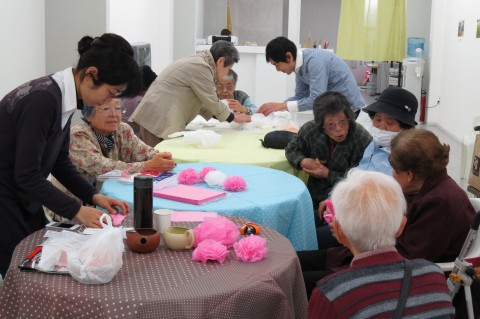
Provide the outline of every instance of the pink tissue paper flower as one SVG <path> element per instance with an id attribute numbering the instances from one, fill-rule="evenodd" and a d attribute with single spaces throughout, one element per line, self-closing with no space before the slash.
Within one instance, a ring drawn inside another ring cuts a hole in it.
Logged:
<path id="1" fill-rule="evenodd" d="M 238 227 L 234 223 L 228 219 L 219 215 L 217 218 L 206 218 L 203 222 L 193 229 L 195 237 L 195 247 L 205 240 L 212 239 L 219 242 L 224 245 L 228 248 L 231 248 L 238 238 L 240 234 Z"/>
<path id="2" fill-rule="evenodd" d="M 223 189 L 229 191 L 237 192 L 245 190 L 247 186 L 245 181 L 242 177 L 238 176 L 228 176 L 224 183 Z"/>
<path id="3" fill-rule="evenodd" d="M 213 167 L 205 167 L 200 171 L 199 176 L 200 181 L 204 182 L 203 181 L 205 180 L 205 176 L 211 171 L 215 171 L 217 169 Z"/>
<path id="4" fill-rule="evenodd" d="M 333 205 L 330 199 L 328 199 L 324 201 L 327 209 L 323 216 L 325 221 L 328 223 L 330 223 L 333 219 L 335 215 L 335 211 L 334 210 Z"/>
<path id="5" fill-rule="evenodd" d="M 178 173 L 177 179 L 180 184 L 184 184 L 188 185 L 197 184 L 199 181 L 199 177 L 196 171 L 192 168 L 188 168 Z"/>
<path id="6" fill-rule="evenodd" d="M 261 260 L 265 258 L 269 248 L 266 247 L 266 239 L 260 236 L 256 235 L 250 235 L 240 240 L 234 244 L 234 250 L 236 254 L 236 259 L 240 260 L 244 262 L 256 262 Z"/>
<path id="7" fill-rule="evenodd" d="M 192 252 L 192 261 L 200 261 L 203 263 L 207 263 L 208 260 L 214 260 L 220 262 L 218 263 L 223 263 L 226 257 L 229 253 L 225 245 L 212 239 L 208 239 L 201 242 L 196 249 Z"/>

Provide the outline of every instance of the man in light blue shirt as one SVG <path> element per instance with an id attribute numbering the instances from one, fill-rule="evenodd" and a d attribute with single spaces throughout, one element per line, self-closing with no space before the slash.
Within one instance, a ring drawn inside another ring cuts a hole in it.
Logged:
<path id="1" fill-rule="evenodd" d="M 339 57 L 329 50 L 311 49 L 298 50 L 295 44 L 290 40 L 284 37 L 277 37 L 269 42 L 266 48 L 266 61 L 276 67 L 277 71 L 285 73 L 288 75 L 295 71 L 296 79 L 296 83 L 295 96 L 289 98 L 283 103 L 269 102 L 262 105 L 258 111 L 267 116 L 272 112 L 286 110 L 293 112 L 309 110 L 313 109 L 313 103 L 316 97 L 327 91 L 334 91 L 342 93 L 350 102 L 355 110 L 359 110 L 364 107 L 365 103 L 355 79 L 348 65 Z"/>

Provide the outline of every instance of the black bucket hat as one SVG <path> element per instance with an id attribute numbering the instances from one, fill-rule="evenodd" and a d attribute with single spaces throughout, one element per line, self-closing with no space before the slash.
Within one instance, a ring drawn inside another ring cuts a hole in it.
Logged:
<path id="1" fill-rule="evenodd" d="M 363 108 L 362 110 L 367 113 L 374 112 L 381 112 L 393 117 L 403 123 L 412 126 L 418 125 L 416 124 L 415 117 L 418 107 L 418 102 L 416 97 L 411 92 L 399 87 L 389 87 L 382 92 L 377 101 Z"/>

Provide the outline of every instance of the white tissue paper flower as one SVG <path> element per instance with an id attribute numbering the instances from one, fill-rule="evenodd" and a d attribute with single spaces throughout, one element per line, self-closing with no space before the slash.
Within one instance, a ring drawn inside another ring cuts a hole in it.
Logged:
<path id="1" fill-rule="evenodd" d="M 223 185 L 227 177 L 227 175 L 221 171 L 215 170 L 216 171 L 211 171 L 206 174 L 204 179 L 207 184 L 211 187 L 223 187 Z"/>

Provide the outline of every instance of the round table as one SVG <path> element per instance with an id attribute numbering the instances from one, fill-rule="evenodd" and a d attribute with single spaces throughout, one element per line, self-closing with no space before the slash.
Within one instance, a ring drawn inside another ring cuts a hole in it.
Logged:
<path id="1" fill-rule="evenodd" d="M 303 181 L 290 174 L 278 170 L 255 166 L 235 164 L 213 163 L 186 163 L 177 165 L 173 172 L 177 173 L 187 168 L 192 168 L 198 171 L 205 167 L 214 167 L 228 176 L 239 175 L 246 181 L 247 189 L 241 192 L 227 192 L 227 198 L 201 205 L 195 205 L 154 197 L 153 203 L 154 209 L 162 208 L 183 211 L 193 211 L 216 212 L 222 215 L 231 216 L 240 216 L 275 230 L 289 239 L 296 250 L 313 250 L 318 248 L 314 220 L 313 204 L 309 193 Z M 115 180 L 108 180 L 102 184 L 101 194 L 127 201 L 133 208 L 133 185 L 120 183 Z M 202 183 L 195 186 L 208 188 L 206 184 Z"/>
<path id="2" fill-rule="evenodd" d="M 36 232 L 25 239 L 17 246 L 0 295 L 0 318 L 9 318 L 244 318 L 245 316 L 259 318 L 306 318 L 307 301 L 300 264 L 293 248 L 287 239 L 271 229 L 263 228 L 261 235 L 267 239 L 267 258 L 257 263 L 245 263 L 235 259 L 235 255 L 232 250 L 223 264 L 215 262 L 202 263 L 191 261 L 192 251 L 171 251 L 162 243 L 154 252 L 147 254 L 137 254 L 127 248 L 123 256 L 124 264 L 111 282 L 101 285 L 83 285 L 69 276 L 36 272 L 21 271 L 17 266 L 34 247 L 42 243 L 45 229 Z M 241 218 L 231 218 L 239 226 L 246 221 Z M 197 223 L 179 223 L 178 225 L 193 228 Z"/>
<path id="3" fill-rule="evenodd" d="M 247 133 L 243 134 L 223 133 L 218 145 L 214 148 L 199 148 L 195 145 L 176 145 L 182 137 L 163 141 L 154 148 L 163 152 L 172 152 L 174 160 L 178 163 L 205 162 L 231 163 L 253 165 L 277 169 L 298 176 L 301 171 L 294 169 L 287 160 L 283 149 L 275 149 L 263 147 L 260 140 L 264 138 L 265 134 L 251 134 Z"/>

